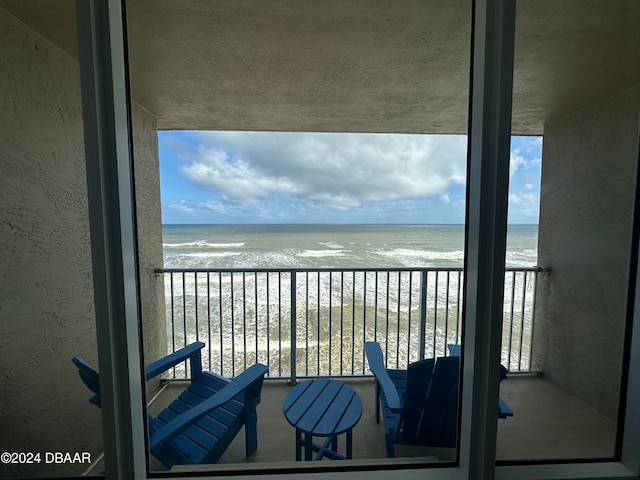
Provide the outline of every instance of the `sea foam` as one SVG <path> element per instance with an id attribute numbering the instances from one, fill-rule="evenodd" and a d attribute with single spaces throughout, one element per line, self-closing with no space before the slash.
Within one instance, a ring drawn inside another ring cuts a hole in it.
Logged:
<path id="1" fill-rule="evenodd" d="M 166 243 L 162 243 L 164 248 L 182 248 L 189 247 L 212 248 L 239 248 L 244 246 L 246 244 L 244 242 L 230 243 L 211 243 L 204 240 L 200 240 L 198 241 L 170 244 Z"/>
<path id="2" fill-rule="evenodd" d="M 302 257 L 315 257 L 313 258 L 322 257 L 335 257 L 335 256 L 339 257 L 344 256 L 350 252 L 347 250 L 305 250 L 297 254 L 297 256 Z"/>

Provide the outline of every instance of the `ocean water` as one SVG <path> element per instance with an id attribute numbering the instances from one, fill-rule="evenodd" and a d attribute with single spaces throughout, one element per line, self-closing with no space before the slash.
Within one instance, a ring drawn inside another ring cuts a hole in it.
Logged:
<path id="1" fill-rule="evenodd" d="M 463 265 L 464 255 L 464 225 L 307 225 L 298 224 L 294 225 L 163 225 L 164 268 L 306 268 L 329 267 L 342 268 L 383 267 L 387 268 L 420 267 L 458 267 Z M 512 225 L 508 227 L 506 267 L 531 267 L 537 264 L 537 225 Z"/>
<path id="2" fill-rule="evenodd" d="M 460 342 L 463 273 L 459 271 L 429 271 L 422 285 L 420 273 L 410 269 L 462 267 L 464 258 L 464 225 L 164 225 L 163 230 L 164 268 L 199 269 L 237 269 L 243 272 L 185 273 L 164 274 L 168 342 L 170 350 L 199 339 L 208 345 L 203 361 L 207 369 L 232 376 L 256 361 L 268 364 L 272 376 L 283 376 L 291 369 L 291 337 L 295 327 L 297 369 L 301 372 L 322 374 L 365 373 L 363 345 L 366 340 L 384 341 L 383 349 L 401 369 L 417 358 L 421 334 L 424 339 L 426 358 L 443 355 L 447 344 Z M 506 275 L 503 332 L 503 362 L 512 371 L 527 370 L 534 295 L 532 278 L 522 271 Z M 508 228 L 506 267 L 534 267 L 537 262 L 537 225 L 515 225 Z M 314 267 L 344 269 L 384 269 L 379 272 L 313 272 Z M 251 273 L 252 268 L 273 270 L 293 268 L 299 270 L 295 277 L 289 272 Z M 420 326 L 421 311 L 425 324 Z"/>

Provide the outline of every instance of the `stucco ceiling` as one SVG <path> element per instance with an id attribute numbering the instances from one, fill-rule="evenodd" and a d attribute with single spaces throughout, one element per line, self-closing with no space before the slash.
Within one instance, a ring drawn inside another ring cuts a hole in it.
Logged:
<path id="1" fill-rule="evenodd" d="M 127 5 L 132 94 L 135 101 L 157 116 L 159 129 L 183 129 L 467 133 L 471 0 L 130 0 Z M 517 10 L 513 129 L 515 134 L 541 134 L 544 123 L 640 83 L 640 2 L 636 0 L 519 0 Z M 68 53 L 77 58 L 74 0 L 0 0 L 0 5 Z"/>

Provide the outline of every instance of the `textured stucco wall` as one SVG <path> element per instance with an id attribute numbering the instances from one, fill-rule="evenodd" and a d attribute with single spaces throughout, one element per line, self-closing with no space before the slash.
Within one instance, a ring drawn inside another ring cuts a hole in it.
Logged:
<path id="1" fill-rule="evenodd" d="M 134 173 L 137 219 L 139 275 L 141 296 L 141 311 L 143 330 L 143 345 L 146 364 L 167 355 L 167 331 L 165 321 L 164 294 L 164 275 L 155 275 L 154 270 L 163 266 L 162 237 L 162 222 L 161 218 L 158 140 L 155 117 L 135 104 L 132 111 L 133 125 L 133 152 L 135 168 Z M 149 382 L 149 393 L 156 389 L 159 379 Z"/>
<path id="2" fill-rule="evenodd" d="M 101 452 L 102 436 L 99 410 L 88 403 L 89 392 L 81 382 L 70 360 L 76 354 L 97 365 L 90 240 L 78 63 L 27 28 L 0 8 L 0 196 L 0 433 L 0 451 L 46 452 L 51 451 L 80 452 L 89 450 L 94 456 Z M 133 113 L 138 189 L 142 307 L 147 359 L 155 359 L 166 351 L 165 326 L 159 322 L 163 317 L 160 284 L 149 271 L 162 263 L 157 143 L 154 117 L 136 106 Z M 43 476 L 67 476 L 81 473 L 87 465 L 51 466 L 43 463 L 37 465 L 0 467 L 0 478 Z"/>
<path id="3" fill-rule="evenodd" d="M 88 395 L 69 360 L 78 353 L 96 365 L 96 348 L 91 259 L 83 146 L 83 135 L 77 63 L 31 32 L 0 9 L 0 90 L 2 94 L 0 108 L 0 287 L 0 368 L 3 372 L 0 387 L 0 451 L 44 452 L 58 450 L 99 452 L 102 443 L 99 411 L 86 408 Z M 1 466 L 0 477 L 59 475 L 82 472 L 82 466 L 48 466 L 41 464 L 32 466 Z"/>
<path id="4" fill-rule="evenodd" d="M 616 416 L 622 359 L 622 349 L 629 268 L 629 256 L 638 151 L 638 130 L 640 114 L 640 86 L 546 124 L 544 134 L 539 231 L 539 263 L 552 269 L 550 277 L 542 278 L 536 324 L 535 362 L 541 365 L 545 375 L 611 418 Z"/>

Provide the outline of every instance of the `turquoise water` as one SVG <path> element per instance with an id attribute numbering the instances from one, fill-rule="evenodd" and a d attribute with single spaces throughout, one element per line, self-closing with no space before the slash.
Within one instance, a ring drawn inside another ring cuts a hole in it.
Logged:
<path id="1" fill-rule="evenodd" d="M 464 259 L 464 225 L 307 225 L 297 224 L 293 225 L 163 225 L 164 267 L 169 268 L 285 268 L 344 267 L 461 267 Z M 511 225 L 508 230 L 506 266 L 511 267 L 531 267 L 537 264 L 537 225 Z"/>

